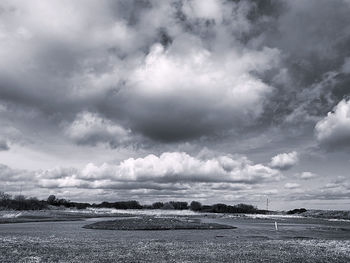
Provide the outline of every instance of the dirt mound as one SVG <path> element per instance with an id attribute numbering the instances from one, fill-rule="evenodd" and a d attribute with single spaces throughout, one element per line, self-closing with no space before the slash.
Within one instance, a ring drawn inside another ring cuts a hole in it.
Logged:
<path id="1" fill-rule="evenodd" d="M 89 229 L 114 230 L 169 230 L 192 229 L 233 229 L 237 227 L 227 225 L 211 223 L 201 223 L 199 219 L 188 219 L 166 218 L 130 218 L 126 219 L 121 219 L 110 221 L 102 221 L 90 224 L 83 227 Z"/>

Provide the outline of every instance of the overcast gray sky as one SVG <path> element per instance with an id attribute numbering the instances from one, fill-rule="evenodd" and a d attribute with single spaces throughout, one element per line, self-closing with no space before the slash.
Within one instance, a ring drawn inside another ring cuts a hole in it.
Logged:
<path id="1" fill-rule="evenodd" d="M 45 198 L 50 194 L 76 201 L 92 202 L 135 199 L 143 203 L 172 200 L 196 200 L 209 204 L 219 202 L 230 204 L 245 202 L 264 208 L 268 196 L 271 209 L 288 209 L 298 207 L 332 209 L 350 209 L 350 0 L 344 0 L 240 0 L 173 0 L 169 1 L 61 0 L 1 0 L 0 5 L 0 190 L 16 195 L 22 190 L 25 195 Z"/>

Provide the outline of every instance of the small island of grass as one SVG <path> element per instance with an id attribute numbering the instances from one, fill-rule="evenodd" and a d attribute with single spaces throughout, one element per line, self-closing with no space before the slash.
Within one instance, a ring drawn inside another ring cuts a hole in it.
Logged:
<path id="1" fill-rule="evenodd" d="M 187 230 L 191 229 L 195 230 L 216 229 L 233 229 L 237 227 L 227 225 L 212 223 L 203 223 L 198 219 L 188 219 L 166 218 L 142 217 L 140 218 L 134 218 L 120 219 L 108 221 L 102 221 L 90 224 L 83 227 L 89 229 L 112 230 Z"/>

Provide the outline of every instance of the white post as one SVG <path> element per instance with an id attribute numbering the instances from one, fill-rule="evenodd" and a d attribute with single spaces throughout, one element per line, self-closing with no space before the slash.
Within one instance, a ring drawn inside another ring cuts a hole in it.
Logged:
<path id="1" fill-rule="evenodd" d="M 275 228 L 276 232 L 278 229 L 278 225 L 276 221 L 275 222 Z"/>

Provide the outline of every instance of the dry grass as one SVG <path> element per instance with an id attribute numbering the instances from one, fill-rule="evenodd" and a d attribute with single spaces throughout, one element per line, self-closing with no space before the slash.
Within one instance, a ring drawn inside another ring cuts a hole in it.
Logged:
<path id="1" fill-rule="evenodd" d="M 76 242 L 70 239 L 47 238 L 43 239 L 37 238 L 22 239 L 6 238 L 2 237 L 0 240 L 0 262 L 105 262 L 345 262 L 350 262 L 350 241 L 302 240 L 292 240 L 284 241 L 280 240 L 258 241 L 217 242 L 207 241 L 198 242 L 180 241 L 165 242 L 161 240 L 130 241 L 116 240 L 113 242 L 106 242 L 106 240 L 93 240 L 89 239 L 84 242 Z"/>

